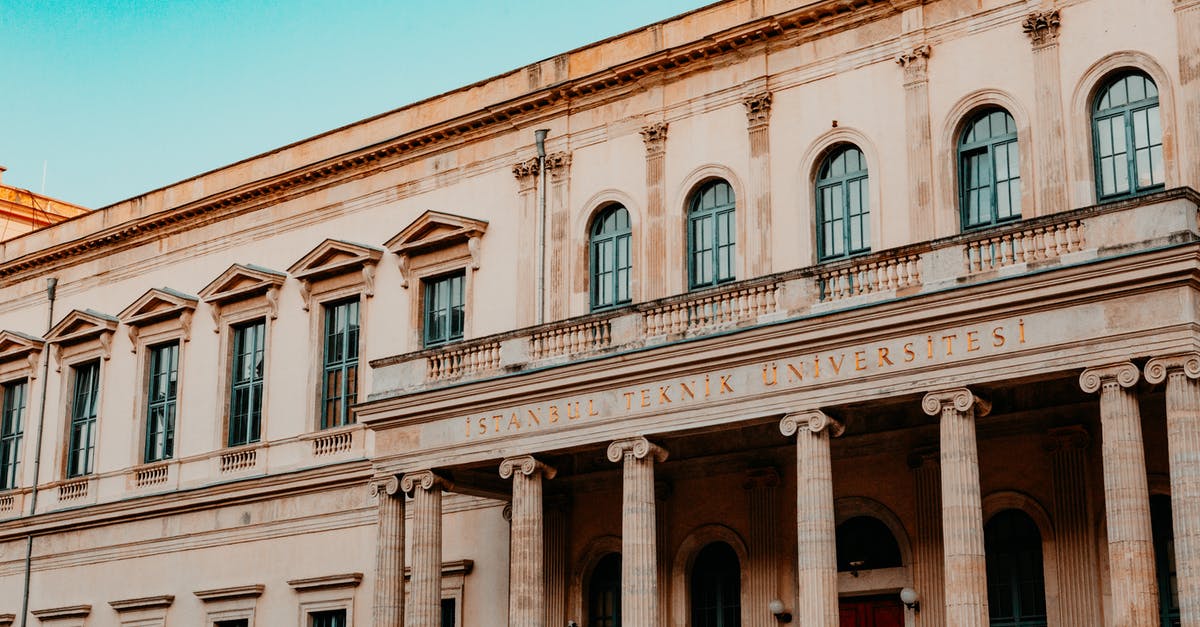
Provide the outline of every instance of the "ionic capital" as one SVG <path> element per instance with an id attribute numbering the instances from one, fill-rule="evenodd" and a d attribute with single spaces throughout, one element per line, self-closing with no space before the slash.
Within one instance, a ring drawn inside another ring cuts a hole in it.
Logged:
<path id="1" fill-rule="evenodd" d="M 1181 372 L 1191 379 L 1200 378 L 1200 353 L 1189 353 L 1184 354 L 1153 358 L 1145 365 L 1144 374 L 1146 381 L 1152 384 L 1156 384 L 1165 380 L 1168 374 L 1175 372 Z"/>
<path id="2" fill-rule="evenodd" d="M 991 403 L 985 399 L 976 395 L 970 390 L 965 387 L 926 393 L 922 401 L 922 409 L 929 415 L 934 416 L 939 415 L 945 408 L 952 408 L 961 414 L 973 409 L 976 417 L 986 416 L 991 411 Z"/>
<path id="3" fill-rule="evenodd" d="M 926 81 L 928 77 L 927 70 L 927 63 L 931 53 L 931 47 L 927 44 L 921 44 L 908 51 L 902 53 L 897 56 L 896 61 L 904 70 L 906 84 L 918 82 Z"/>
<path id="4" fill-rule="evenodd" d="M 656 122 L 643 127 L 639 131 L 644 141 L 648 155 L 660 154 L 665 152 L 665 146 L 667 135 L 668 124 L 665 122 Z"/>
<path id="5" fill-rule="evenodd" d="M 819 433 L 824 430 L 828 430 L 830 437 L 839 437 L 844 431 L 844 425 L 823 412 L 819 410 L 807 410 L 786 415 L 781 419 L 780 430 L 783 435 L 789 437 L 803 431 L 809 431 L 813 433 Z"/>
<path id="6" fill-rule="evenodd" d="M 556 474 L 556 469 L 544 463 L 529 455 L 505 458 L 500 464 L 499 471 L 501 478 L 508 479 L 512 477 L 516 472 L 526 476 L 531 476 L 535 474 L 539 474 L 547 479 L 553 479 Z"/>
<path id="7" fill-rule="evenodd" d="M 650 455 L 654 461 L 661 463 L 667 459 L 668 455 L 667 451 L 641 436 L 617 440 L 611 443 L 607 451 L 607 457 L 612 462 L 620 462 L 627 455 L 631 455 L 636 459 L 643 459 Z"/>
<path id="8" fill-rule="evenodd" d="M 781 481 L 778 471 L 773 467 L 767 467 L 763 468 L 755 468 L 747 471 L 743 484 L 743 488 L 748 490 L 777 487 Z"/>
<path id="9" fill-rule="evenodd" d="M 384 477 L 380 477 L 372 480 L 369 487 L 371 497 L 381 498 L 385 496 L 395 497 L 398 496 L 403 496 L 400 490 L 400 477 L 395 475 Z"/>
<path id="10" fill-rule="evenodd" d="M 1084 450 L 1091 444 L 1091 436 L 1081 424 L 1050 429 L 1047 433 L 1047 440 L 1043 449 L 1050 453 L 1055 453 L 1070 450 Z"/>
<path id="11" fill-rule="evenodd" d="M 1126 362 L 1112 365 L 1085 369 L 1080 376 L 1080 385 L 1083 391 L 1087 393 L 1097 392 L 1104 384 L 1115 384 L 1127 388 L 1131 387 L 1137 383 L 1140 377 L 1138 368 L 1132 362 Z"/>
<path id="12" fill-rule="evenodd" d="M 759 126 L 766 125 L 769 121 L 771 107 L 773 98 L 771 92 L 765 92 L 744 97 L 743 102 L 746 108 L 748 126 L 752 128 Z"/>
<path id="13" fill-rule="evenodd" d="M 1025 18 L 1022 23 L 1023 32 L 1029 36 L 1034 47 L 1037 47 L 1057 42 L 1060 24 L 1060 13 L 1057 9 L 1030 12 Z"/>
<path id="14" fill-rule="evenodd" d="M 400 480 L 400 486 L 402 491 L 407 494 L 411 494 L 418 488 L 428 491 L 432 491 L 436 489 L 443 489 L 448 490 L 452 489 L 453 485 L 450 481 L 430 470 L 422 470 L 404 474 Z"/>

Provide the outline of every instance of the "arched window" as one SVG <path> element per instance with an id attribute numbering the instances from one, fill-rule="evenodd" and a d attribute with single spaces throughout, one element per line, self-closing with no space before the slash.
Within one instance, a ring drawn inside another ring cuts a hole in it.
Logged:
<path id="1" fill-rule="evenodd" d="M 596 310 L 613 307 L 630 302 L 631 242 L 631 226 L 628 211 L 622 205 L 611 205 L 600 213 L 593 222 L 590 234 L 591 296 L 591 309 Z"/>
<path id="2" fill-rule="evenodd" d="M 1019 155 L 1016 126 L 1013 117 L 1002 109 L 990 109 L 980 113 L 967 124 L 960 139 L 958 150 L 959 160 L 960 204 L 964 230 L 1021 218 L 1021 205 Z"/>
<path id="3" fill-rule="evenodd" d="M 620 627 L 621 577 L 621 555 L 617 553 L 609 553 L 598 561 L 590 577 L 588 587 L 588 602 L 587 611 L 588 621 L 585 627 Z"/>
<path id="4" fill-rule="evenodd" d="M 1181 613 L 1179 603 L 1177 575 L 1174 546 L 1172 512 L 1170 496 L 1165 495 L 1153 495 L 1150 499 L 1153 539 L 1160 604 L 1160 624 L 1164 627 L 1178 627 L 1181 623 Z"/>
<path id="5" fill-rule="evenodd" d="M 1098 199 L 1103 200 L 1137 194 L 1163 186 L 1165 180 L 1162 143 L 1163 137 L 1157 86 L 1145 73 L 1133 71 L 1121 74 L 1109 81 L 1097 94 L 1093 108 L 1094 148 Z"/>
<path id="6" fill-rule="evenodd" d="M 816 195 L 819 259 L 823 261 L 865 252 L 870 249 L 868 174 L 867 163 L 860 149 L 853 145 L 845 144 L 834 149 L 824 159 L 818 171 Z"/>
<path id="7" fill-rule="evenodd" d="M 693 290 L 735 280 L 736 241 L 735 196 L 733 189 L 726 181 L 717 179 L 706 183 L 693 194 L 690 204 L 688 224 L 689 286 Z"/>
<path id="8" fill-rule="evenodd" d="M 855 572 L 874 569 L 899 567 L 903 565 L 899 546 L 890 529 L 879 519 L 869 516 L 856 516 L 846 520 L 836 527 L 836 552 L 839 572 Z"/>
<path id="9" fill-rule="evenodd" d="M 708 544 L 697 555 L 692 566 L 690 595 L 692 627 L 740 627 L 740 565 L 735 551 L 727 543 L 718 541 Z"/>
<path id="10" fill-rule="evenodd" d="M 985 525 L 985 543 L 990 623 L 991 627 L 1045 627 L 1047 623 L 1044 584 L 1041 536 L 1035 522 L 1024 512 L 1010 508 L 997 514 Z"/>

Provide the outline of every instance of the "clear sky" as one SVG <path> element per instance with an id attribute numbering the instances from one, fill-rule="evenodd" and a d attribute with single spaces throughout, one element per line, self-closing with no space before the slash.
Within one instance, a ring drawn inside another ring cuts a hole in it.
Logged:
<path id="1" fill-rule="evenodd" d="M 6 86 L 0 97 L 0 164 L 7 167 L 4 184 L 42 191 L 49 195 L 95 209 L 245 158 L 704 5 L 710 0 L 390 0 L 240 0 L 0 0 L 0 78 Z"/>

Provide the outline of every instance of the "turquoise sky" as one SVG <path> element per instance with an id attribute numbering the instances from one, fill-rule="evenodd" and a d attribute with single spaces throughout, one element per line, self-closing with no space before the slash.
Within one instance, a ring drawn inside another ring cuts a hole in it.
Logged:
<path id="1" fill-rule="evenodd" d="M 6 85 L 0 98 L 0 165 L 7 166 L 4 183 L 40 192 L 46 163 L 45 194 L 97 208 L 297 140 L 455 88 L 706 4 L 706 0 L 522 0 L 517 2 L 458 0 L 436 2 L 359 0 L 290 2 L 215 0 L 104 1 L 0 0 L 0 77 Z"/>

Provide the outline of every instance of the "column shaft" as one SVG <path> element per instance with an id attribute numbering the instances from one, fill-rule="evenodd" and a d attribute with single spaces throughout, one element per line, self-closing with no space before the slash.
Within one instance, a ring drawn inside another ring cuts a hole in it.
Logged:
<path id="1" fill-rule="evenodd" d="M 442 509 L 442 493 L 443 481 L 431 472 L 427 471 L 405 475 L 401 486 L 413 495 L 412 550 L 413 554 L 407 627 L 441 627 Z"/>
<path id="2" fill-rule="evenodd" d="M 1087 450 L 1089 439 L 1086 432 L 1079 426 L 1053 430 L 1050 452 L 1054 497 L 1054 516 L 1056 531 L 1055 553 L 1057 561 L 1059 608 L 1062 623 L 1069 625 L 1101 625 L 1101 601 L 1097 575 L 1100 571 L 1096 553 L 1088 485 Z"/>
<path id="3" fill-rule="evenodd" d="M 799 608 L 799 625 L 834 627 L 838 626 L 838 604 L 835 520 L 834 516 L 830 448 L 828 433 L 824 431 L 816 432 L 801 430 L 797 437 L 797 486 L 798 576 L 802 598 Z"/>
<path id="4" fill-rule="evenodd" d="M 377 537 L 373 619 L 373 627 L 402 627 L 404 610 L 404 549 L 405 511 L 404 494 L 399 492 L 399 480 L 393 477 L 389 481 L 372 484 L 372 491 L 378 499 L 377 518 Z"/>
<path id="5" fill-rule="evenodd" d="M 777 504 L 779 477 L 775 469 L 759 469 L 751 472 L 746 481 L 750 534 L 749 533 L 747 575 L 748 589 L 745 596 L 750 608 L 748 627 L 775 627 L 777 622 L 767 609 L 767 604 L 778 596 L 778 575 L 777 562 L 779 554 L 778 542 L 778 508 Z"/>
<path id="6" fill-rule="evenodd" d="M 658 623 L 658 577 L 656 539 L 657 533 L 655 504 L 654 462 L 666 460 L 666 452 L 641 437 L 615 441 L 608 449 L 608 459 L 623 462 L 621 624 L 625 627 L 655 627 Z"/>
<path id="7" fill-rule="evenodd" d="M 544 550 L 545 544 L 542 476 L 552 478 L 556 472 L 528 455 L 504 460 L 500 466 L 500 475 L 513 481 L 511 513 L 511 525 L 509 601 L 509 624 L 513 627 L 543 627 L 546 614 L 545 569 Z"/>
<path id="8" fill-rule="evenodd" d="M 1168 442 L 1170 465 L 1171 497 L 1178 592 L 1183 627 L 1200 627 L 1200 383 L 1181 370 L 1175 370 L 1168 375 L 1166 391 Z"/>
<path id="9" fill-rule="evenodd" d="M 942 510 L 940 468 L 936 453 L 926 455 L 916 454 L 911 461 L 915 473 L 916 539 L 914 550 L 914 585 L 922 597 L 921 611 L 916 615 L 919 627 L 945 627 L 944 582 L 944 559 L 941 522 Z"/>
<path id="10" fill-rule="evenodd" d="M 557 502 L 551 504 L 543 504 L 546 515 L 545 531 L 546 535 L 545 573 L 546 607 L 545 626 L 550 627 L 565 626 L 567 619 L 566 610 L 567 580 L 568 524 L 567 503 Z"/>
<path id="11" fill-rule="evenodd" d="M 640 130 L 646 146 L 647 228 L 643 243 L 647 265 L 641 300 L 650 300 L 666 296 L 669 292 L 667 273 L 668 264 L 658 263 L 658 260 L 673 258 L 668 245 L 670 228 L 665 207 L 664 166 L 667 123 L 655 123 Z"/>
<path id="12" fill-rule="evenodd" d="M 913 241 L 923 241 L 933 238 L 936 233 L 935 218 L 932 200 L 933 196 L 931 132 L 929 105 L 927 64 L 931 48 L 923 43 L 896 60 L 905 70 L 904 88 L 905 94 L 905 122 L 908 174 L 909 204 L 911 230 L 909 239 Z"/>

